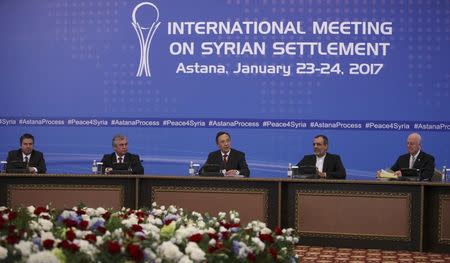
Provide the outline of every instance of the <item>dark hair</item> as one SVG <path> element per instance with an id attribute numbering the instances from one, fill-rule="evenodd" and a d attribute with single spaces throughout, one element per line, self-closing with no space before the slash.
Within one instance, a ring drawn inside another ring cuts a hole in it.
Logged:
<path id="1" fill-rule="evenodd" d="M 231 137 L 229 133 L 224 131 L 219 131 L 216 136 L 216 144 L 218 144 L 218 139 L 220 136 L 225 134 L 229 136 L 228 137 L 231 139 Z"/>
<path id="2" fill-rule="evenodd" d="M 26 139 L 32 139 L 32 140 L 34 144 L 34 136 L 30 134 L 26 133 L 24 134 L 20 137 L 20 145 L 22 145 L 23 140 Z"/>
<path id="3" fill-rule="evenodd" d="M 324 142 L 325 145 L 328 145 L 328 140 L 327 136 L 323 135 L 317 135 L 313 138 L 322 138 Z"/>

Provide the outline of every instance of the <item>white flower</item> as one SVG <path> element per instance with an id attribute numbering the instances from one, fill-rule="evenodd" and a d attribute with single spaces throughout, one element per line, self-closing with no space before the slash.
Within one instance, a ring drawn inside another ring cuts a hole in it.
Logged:
<path id="1" fill-rule="evenodd" d="M 235 218 L 234 217 L 233 222 L 236 224 L 240 223 L 240 219 L 239 218 Z"/>
<path id="2" fill-rule="evenodd" d="M 193 242 L 189 242 L 186 247 L 185 251 L 187 255 L 189 255 L 191 259 L 195 262 L 200 262 L 206 260 L 205 253 L 205 252 L 198 247 L 197 243 Z"/>
<path id="3" fill-rule="evenodd" d="M 107 211 L 107 210 L 101 207 L 99 207 L 95 210 L 95 214 L 98 216 L 100 216 L 106 213 Z"/>
<path id="4" fill-rule="evenodd" d="M 96 210 L 92 208 L 86 208 L 85 213 L 86 211 L 86 215 L 90 216 L 90 217 L 95 215 Z"/>
<path id="5" fill-rule="evenodd" d="M 241 258 L 246 258 L 249 252 L 252 252 L 252 250 L 246 246 L 246 244 L 242 242 L 237 242 L 239 246 L 239 249 L 237 257 L 243 259 Z"/>
<path id="6" fill-rule="evenodd" d="M 280 235 L 278 235 L 277 237 L 276 235 L 276 240 L 279 241 L 284 241 L 284 237 Z"/>
<path id="7" fill-rule="evenodd" d="M 178 263 L 193 263 L 193 262 L 188 256 L 184 255 L 179 261 Z"/>
<path id="8" fill-rule="evenodd" d="M 77 216 L 76 212 L 67 210 L 65 210 L 61 213 L 61 217 L 65 219 L 70 218 L 76 218 Z"/>
<path id="9" fill-rule="evenodd" d="M 215 239 L 211 239 L 208 244 L 213 247 L 216 245 L 216 240 Z"/>
<path id="10" fill-rule="evenodd" d="M 173 214 L 174 214 L 178 211 L 177 210 L 174 206 L 170 205 L 172 206 L 169 206 L 168 211 Z"/>
<path id="11" fill-rule="evenodd" d="M 184 254 L 180 252 L 178 246 L 174 245 L 172 242 L 168 241 L 164 242 L 157 248 L 157 253 L 160 258 L 170 260 L 168 261 L 177 262 L 183 255 Z"/>
<path id="12" fill-rule="evenodd" d="M 286 236 L 286 241 L 288 242 L 292 242 L 293 240 L 292 236 L 288 236 L 287 238 Z"/>
<path id="13" fill-rule="evenodd" d="M 50 231 L 53 227 L 53 223 L 49 220 L 41 218 L 40 219 L 39 217 L 38 222 L 40 225 L 42 229 L 42 230 L 46 231 Z"/>
<path id="14" fill-rule="evenodd" d="M 265 247 L 265 245 L 258 237 L 254 237 L 251 239 L 253 243 L 257 245 L 258 251 L 263 251 Z"/>
<path id="15" fill-rule="evenodd" d="M 21 240 L 19 243 L 14 245 L 15 248 L 21 251 L 22 256 L 28 257 L 31 254 L 32 250 L 33 243 L 29 241 L 25 241 Z"/>
<path id="16" fill-rule="evenodd" d="M 26 262 L 29 263 L 58 263 L 59 261 L 55 255 L 49 251 L 41 251 L 43 252 L 39 252 L 30 256 Z"/>
<path id="17" fill-rule="evenodd" d="M 40 230 L 40 225 L 35 221 L 30 221 L 29 226 L 31 230 Z"/>
<path id="18" fill-rule="evenodd" d="M 76 239 L 78 240 L 74 240 L 74 243 L 78 245 L 80 247 L 80 251 L 90 256 L 92 260 L 93 258 L 94 260 L 94 255 L 98 252 L 97 248 L 88 242 L 89 241 L 84 240 L 80 240 Z"/>
<path id="19" fill-rule="evenodd" d="M 5 248 L 1 246 L 0 247 L 0 260 L 5 259 L 8 255 L 8 250 Z"/>
<path id="20" fill-rule="evenodd" d="M 122 224 L 126 226 L 128 228 L 129 228 L 133 225 L 138 224 L 138 217 L 137 219 L 136 215 L 132 214 L 127 218 L 129 219 L 122 220 Z"/>
<path id="21" fill-rule="evenodd" d="M 156 255 L 150 248 L 146 248 L 145 247 L 144 252 L 148 257 L 150 260 L 154 260 L 156 259 Z"/>
<path id="22" fill-rule="evenodd" d="M 261 234 L 271 234 L 272 233 L 271 229 L 267 228 L 263 228 L 261 231 Z"/>
<path id="23" fill-rule="evenodd" d="M 103 245 L 104 241 L 102 236 L 96 236 L 96 246 L 100 247 L 101 246 Z"/>
<path id="24" fill-rule="evenodd" d="M 296 244 L 299 242 L 299 239 L 296 237 L 293 238 L 293 243 Z"/>
<path id="25" fill-rule="evenodd" d="M 41 239 L 41 243 L 42 243 L 46 240 L 55 240 L 55 238 L 52 232 L 42 232 L 40 233 Z"/>
<path id="26" fill-rule="evenodd" d="M 226 217 L 226 213 L 224 212 L 219 212 L 218 214 L 219 220 L 221 220 L 225 218 Z"/>
<path id="27" fill-rule="evenodd" d="M 28 206 L 27 208 L 27 212 L 28 211 L 30 215 L 34 215 L 35 216 L 34 214 L 35 208 L 34 206 Z"/>

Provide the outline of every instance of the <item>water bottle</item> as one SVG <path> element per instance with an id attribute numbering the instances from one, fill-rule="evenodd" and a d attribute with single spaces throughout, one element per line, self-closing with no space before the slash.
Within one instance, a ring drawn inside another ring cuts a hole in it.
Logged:
<path id="1" fill-rule="evenodd" d="M 190 161 L 188 172 L 190 176 L 194 176 L 195 174 L 194 166 L 193 161 Z"/>
<path id="2" fill-rule="evenodd" d="M 289 162 L 287 172 L 287 176 L 288 178 L 292 178 L 293 173 L 292 170 L 292 164 L 290 163 Z"/>
<path id="3" fill-rule="evenodd" d="M 0 173 L 6 173 L 6 171 L 7 161 L 1 161 L 1 168 Z"/>
<path id="4" fill-rule="evenodd" d="M 94 160 L 92 166 L 92 174 L 98 174 L 98 168 L 96 160 Z"/>
<path id="5" fill-rule="evenodd" d="M 446 182 L 447 180 L 447 169 L 445 165 L 443 166 L 442 175 L 442 182 Z"/>

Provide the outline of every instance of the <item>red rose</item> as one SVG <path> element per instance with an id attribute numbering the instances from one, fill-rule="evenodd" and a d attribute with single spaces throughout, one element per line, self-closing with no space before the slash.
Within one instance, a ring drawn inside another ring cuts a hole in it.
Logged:
<path id="1" fill-rule="evenodd" d="M 221 232 L 222 236 L 222 237 L 224 240 L 228 240 L 229 236 L 230 238 L 230 233 L 228 232 Z"/>
<path id="2" fill-rule="evenodd" d="M 8 226 L 8 233 L 11 234 L 15 232 L 16 230 L 16 226 L 15 225 L 12 225 Z"/>
<path id="3" fill-rule="evenodd" d="M 208 233 L 208 235 L 210 239 L 214 239 L 217 240 L 219 238 L 217 234 L 213 233 Z"/>
<path id="4" fill-rule="evenodd" d="M 106 221 L 110 218 L 111 214 L 108 210 L 107 212 L 102 215 L 102 216 Z"/>
<path id="5" fill-rule="evenodd" d="M 135 232 L 139 232 L 143 230 L 143 229 L 140 225 L 134 224 L 131 226 L 131 230 Z"/>
<path id="6" fill-rule="evenodd" d="M 8 218 L 10 221 L 15 219 L 16 217 L 16 213 L 15 212 L 11 212 L 8 214 Z"/>
<path id="7" fill-rule="evenodd" d="M 142 211 L 138 211 L 134 214 L 139 218 L 141 218 L 145 217 L 146 214 Z"/>
<path id="8" fill-rule="evenodd" d="M 275 261 L 277 259 L 277 255 L 278 253 L 276 249 L 272 247 L 268 249 L 270 250 L 269 251 Z"/>
<path id="9" fill-rule="evenodd" d="M 278 225 L 276 228 L 275 226 L 274 233 L 277 235 L 282 235 L 282 230 Z"/>
<path id="10" fill-rule="evenodd" d="M 74 220 L 68 219 L 64 219 L 63 222 L 64 223 L 66 227 L 76 227 L 78 225 L 76 221 Z"/>
<path id="11" fill-rule="evenodd" d="M 81 221 L 79 224 L 79 228 L 82 230 L 86 230 L 88 226 L 89 222 L 87 221 Z"/>
<path id="12" fill-rule="evenodd" d="M 101 226 L 98 226 L 97 229 L 98 232 L 102 234 L 102 235 L 106 233 L 106 228 Z"/>
<path id="13" fill-rule="evenodd" d="M 9 234 L 11 235 L 8 235 L 6 239 L 7 243 L 13 245 L 13 244 L 17 244 L 18 243 L 20 239 L 18 235 L 14 234 Z"/>
<path id="14" fill-rule="evenodd" d="M 38 216 L 42 213 L 45 212 L 49 211 L 44 207 L 38 207 L 34 210 L 34 214 Z"/>
<path id="15" fill-rule="evenodd" d="M 96 237 L 96 235 L 92 234 L 87 234 L 84 238 L 85 240 L 91 243 L 95 244 L 97 240 Z"/>
<path id="16" fill-rule="evenodd" d="M 173 221 L 175 220 L 172 219 L 168 219 L 164 221 L 165 226 L 166 225 L 168 225 Z"/>
<path id="17" fill-rule="evenodd" d="M 79 250 L 80 247 L 77 245 L 73 243 L 72 243 L 69 245 L 69 249 L 73 251 L 74 252 L 80 251 Z"/>
<path id="18" fill-rule="evenodd" d="M 58 245 L 59 248 L 68 249 L 70 245 L 69 241 L 65 240 L 61 241 Z"/>
<path id="19" fill-rule="evenodd" d="M 66 232 L 66 239 L 70 241 L 73 241 L 75 239 L 76 235 L 74 231 L 70 230 Z"/>
<path id="20" fill-rule="evenodd" d="M 188 238 L 189 240 L 190 241 L 198 243 L 202 240 L 203 236 L 202 234 L 198 233 L 193 235 Z"/>
<path id="21" fill-rule="evenodd" d="M 256 261 L 256 257 L 253 253 L 249 252 L 247 255 L 247 260 L 252 261 L 250 262 L 255 262 Z"/>
<path id="22" fill-rule="evenodd" d="M 44 248 L 49 250 L 53 249 L 54 245 L 54 242 L 56 241 L 49 239 L 47 239 L 43 241 L 43 246 Z"/>
<path id="23" fill-rule="evenodd" d="M 273 241 L 273 237 L 269 234 L 260 234 L 259 237 L 262 241 L 264 241 L 268 242 L 273 243 L 274 239 Z"/>
<path id="24" fill-rule="evenodd" d="M 83 210 L 79 209 L 76 211 L 77 215 L 80 215 L 78 216 L 83 215 L 87 213 Z"/>
<path id="25" fill-rule="evenodd" d="M 111 254 L 115 254 L 120 253 L 121 250 L 120 247 L 119 243 L 114 241 L 109 241 L 108 244 L 108 252 Z"/>
<path id="26" fill-rule="evenodd" d="M 137 262 L 139 262 L 143 259 L 144 255 L 143 251 L 139 248 L 139 246 L 133 244 L 129 244 L 127 247 L 127 251 L 131 258 Z"/>
<path id="27" fill-rule="evenodd" d="M 209 246 L 208 249 L 208 253 L 213 253 L 218 249 L 215 247 Z"/>

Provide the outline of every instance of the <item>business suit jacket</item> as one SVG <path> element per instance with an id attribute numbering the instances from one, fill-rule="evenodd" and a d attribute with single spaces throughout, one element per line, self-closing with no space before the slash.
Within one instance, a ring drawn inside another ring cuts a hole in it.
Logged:
<path id="1" fill-rule="evenodd" d="M 36 167 L 37 169 L 37 173 L 46 173 L 46 165 L 43 153 L 39 151 L 35 150 L 34 149 L 31 153 L 29 161 L 29 166 L 32 167 Z M 8 163 L 15 162 L 23 162 L 23 157 L 21 148 L 17 150 L 15 150 L 8 152 L 7 161 Z"/>
<path id="2" fill-rule="evenodd" d="M 326 154 L 324 161 L 322 172 L 326 172 L 327 178 L 338 179 L 345 179 L 346 177 L 346 171 L 342 163 L 340 156 L 335 154 L 327 153 Z M 296 165 L 300 166 L 316 166 L 316 155 L 305 155 L 301 161 Z"/>
<path id="3" fill-rule="evenodd" d="M 414 163 L 413 168 L 414 169 L 419 169 L 420 171 L 421 178 L 427 180 L 431 180 L 431 179 L 434 174 L 435 164 L 435 160 L 433 156 L 422 151 L 420 151 L 420 152 Z M 410 155 L 408 152 L 407 154 L 401 155 L 394 164 L 391 168 L 391 170 L 396 171 L 400 170 L 404 168 L 409 168 L 409 163 Z"/>
<path id="4" fill-rule="evenodd" d="M 250 173 L 250 171 L 246 162 L 245 155 L 246 154 L 242 152 L 234 149 L 231 149 L 228 158 L 226 166 L 223 161 L 222 155 L 220 150 L 219 150 L 209 153 L 206 163 L 207 164 L 216 164 L 220 165 L 221 169 L 232 170 L 238 170 L 240 175 L 242 175 L 246 177 L 249 177 Z"/>
<path id="5" fill-rule="evenodd" d="M 128 167 L 131 168 L 131 173 L 134 174 L 144 174 L 144 169 L 141 163 L 139 155 L 132 154 L 127 152 L 124 156 L 123 162 L 128 164 Z M 113 167 L 113 163 L 117 163 L 116 154 L 114 151 L 113 153 L 104 155 L 101 161 L 103 164 L 102 172 L 104 173 L 105 168 L 111 168 Z"/>

